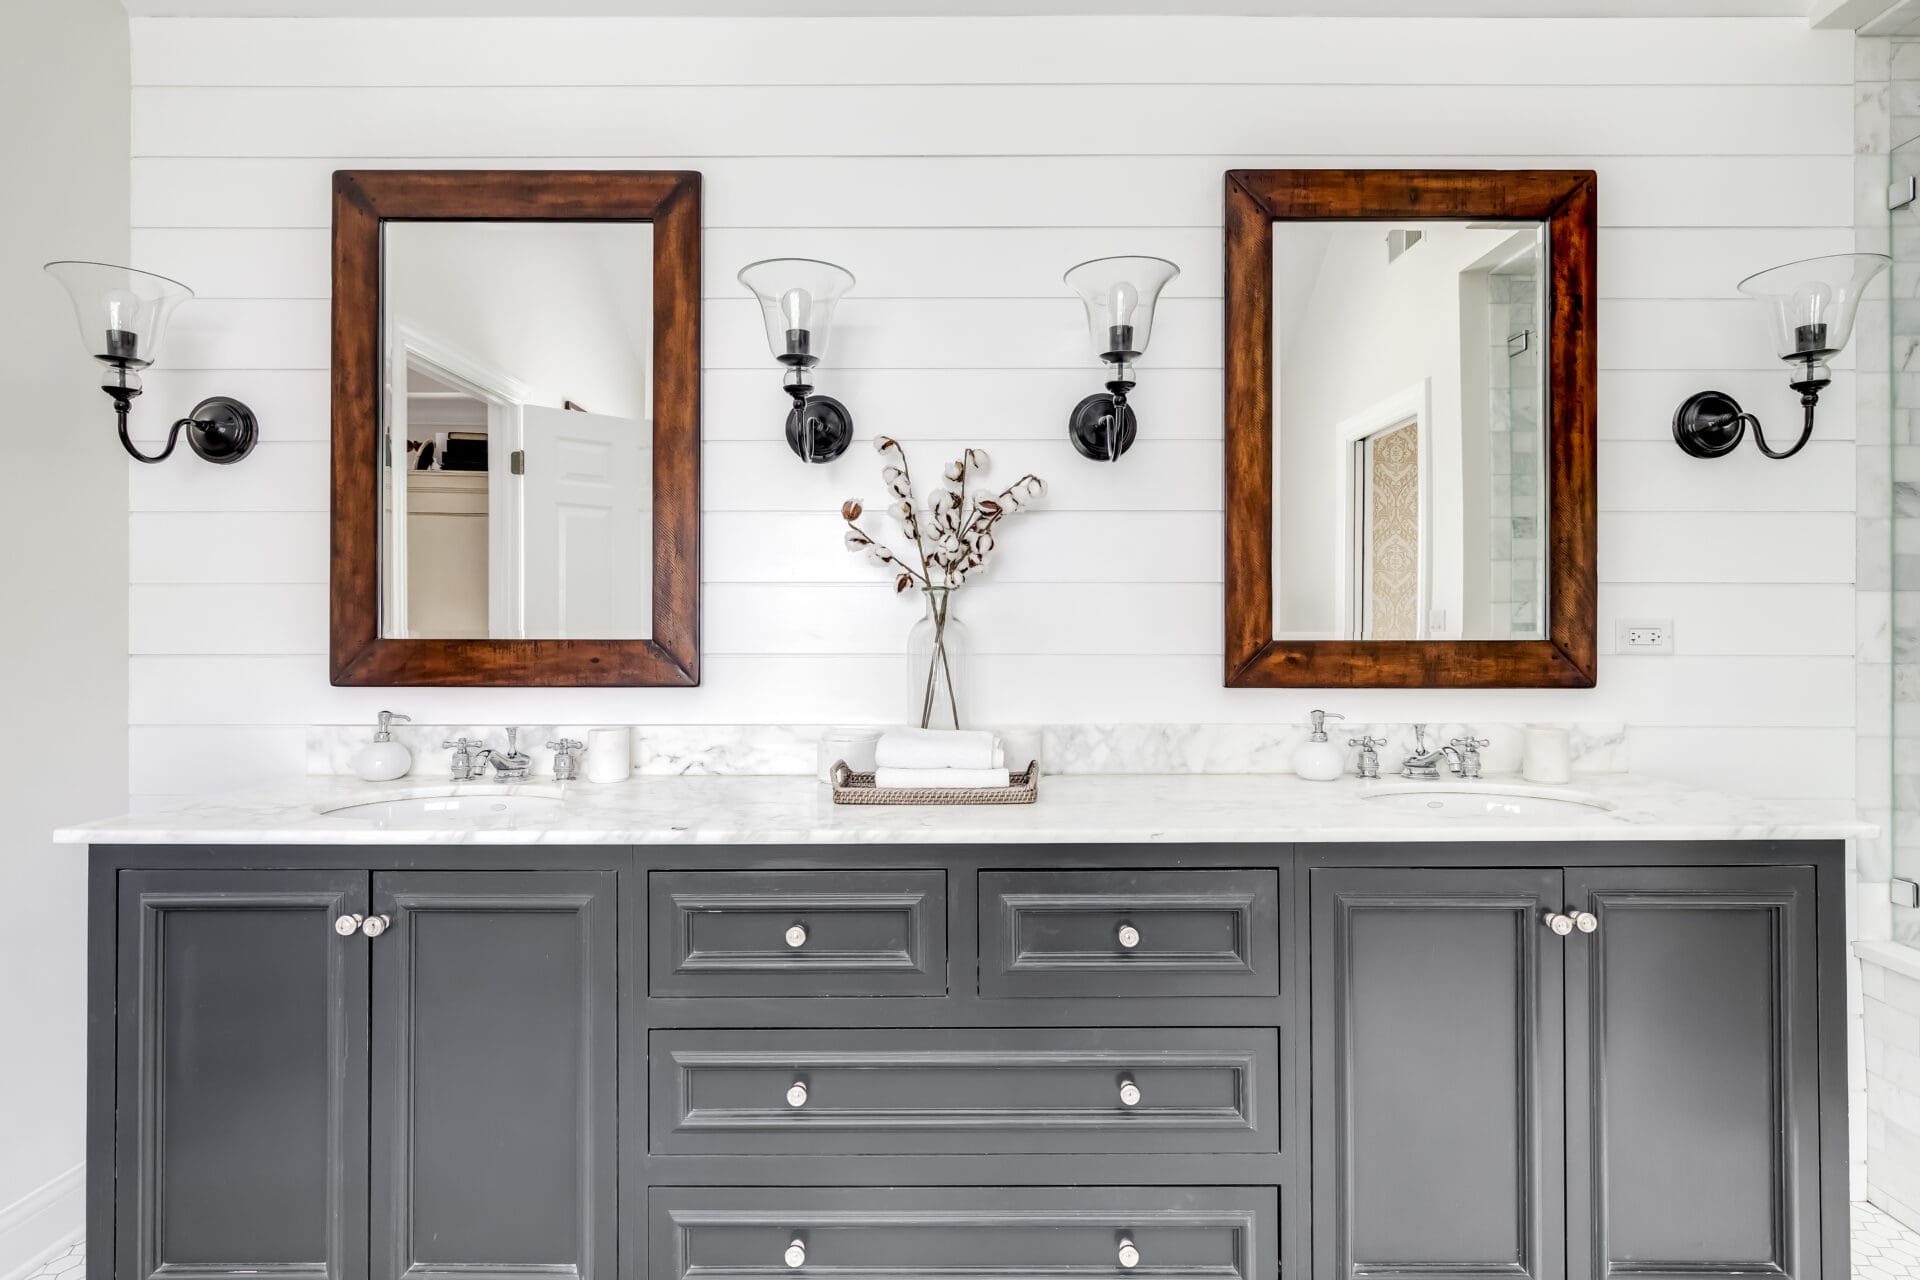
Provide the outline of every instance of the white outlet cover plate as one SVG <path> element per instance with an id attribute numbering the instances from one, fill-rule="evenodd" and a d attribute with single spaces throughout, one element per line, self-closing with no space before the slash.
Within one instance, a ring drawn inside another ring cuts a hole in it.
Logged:
<path id="1" fill-rule="evenodd" d="M 1618 653 L 1639 655 L 1670 654 L 1674 652 L 1674 630 L 1671 620 L 1645 619 L 1619 620 L 1616 625 L 1616 648 Z"/>

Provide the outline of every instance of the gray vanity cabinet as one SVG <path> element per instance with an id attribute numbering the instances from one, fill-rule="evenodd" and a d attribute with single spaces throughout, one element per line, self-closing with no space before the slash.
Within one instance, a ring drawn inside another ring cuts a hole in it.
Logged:
<path id="1" fill-rule="evenodd" d="M 122 871 L 117 889 L 113 1272 L 117 1280 L 148 1280 L 162 1273 L 194 1280 L 265 1273 L 311 1280 L 367 1280 L 535 1271 L 550 1277 L 615 1274 L 615 875 L 611 872 L 512 872 L 235 869 Z"/>
<path id="2" fill-rule="evenodd" d="M 96 1280 L 1013 1280 L 1846 1280 L 1844 846 L 1785 840 L 1680 844 L 1171 845 L 95 848 L 90 893 L 89 1262 Z"/>
<path id="3" fill-rule="evenodd" d="M 1641 1278 L 1821 1275 L 1820 1106 L 1813 871 L 1810 867 L 1708 867 L 1312 871 L 1315 1274 L 1343 1279 L 1388 1269 L 1402 1278 L 1500 1274 L 1590 1280 L 1628 1271 Z"/>

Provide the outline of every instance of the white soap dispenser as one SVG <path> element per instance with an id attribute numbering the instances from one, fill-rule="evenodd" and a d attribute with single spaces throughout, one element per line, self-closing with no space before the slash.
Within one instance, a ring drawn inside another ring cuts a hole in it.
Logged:
<path id="1" fill-rule="evenodd" d="M 411 754 L 406 746 L 392 739 L 390 727 L 393 721 L 409 723 L 411 718 L 405 715 L 384 710 L 379 713 L 379 726 L 375 737 L 356 752 L 353 759 L 353 770 L 363 781 L 385 781 L 397 779 L 406 775 L 411 767 Z"/>
<path id="2" fill-rule="evenodd" d="M 1345 767 L 1345 751 L 1330 741 L 1324 724 L 1327 719 L 1344 719 L 1340 714 L 1315 710 L 1311 712 L 1312 732 L 1309 739 L 1295 748 L 1292 759 L 1294 771 L 1301 779 L 1311 781 L 1333 781 L 1342 777 Z"/>

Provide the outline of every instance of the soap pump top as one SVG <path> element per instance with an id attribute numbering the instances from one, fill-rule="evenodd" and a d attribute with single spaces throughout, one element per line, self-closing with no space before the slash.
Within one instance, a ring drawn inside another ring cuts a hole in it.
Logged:
<path id="1" fill-rule="evenodd" d="M 1327 719 L 1344 719 L 1341 715 L 1316 709 L 1311 712 L 1312 731 L 1308 740 L 1297 745 L 1293 754 L 1294 773 L 1304 781 L 1332 781 L 1342 777 L 1345 767 L 1345 751 L 1329 742 L 1326 724 Z"/>
<path id="2" fill-rule="evenodd" d="M 392 741 L 390 725 L 395 721 L 410 723 L 410 717 L 404 714 L 383 710 L 378 713 L 378 729 L 373 741 L 377 743 L 386 743 Z"/>

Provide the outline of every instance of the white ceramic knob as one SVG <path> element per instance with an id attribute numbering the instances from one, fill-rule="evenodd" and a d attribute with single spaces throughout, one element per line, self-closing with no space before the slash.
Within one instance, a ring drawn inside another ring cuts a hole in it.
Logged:
<path id="1" fill-rule="evenodd" d="M 1129 1238 L 1121 1238 L 1117 1252 L 1117 1261 L 1122 1268 L 1131 1269 L 1136 1267 L 1140 1260 L 1139 1250 L 1133 1241 Z"/>
<path id="2" fill-rule="evenodd" d="M 805 945 L 808 938 L 808 932 L 802 924 L 794 924 L 785 933 L 785 942 L 790 948 L 797 949 Z"/>
<path id="3" fill-rule="evenodd" d="M 808 1088 L 804 1081 L 796 1081 L 790 1086 L 785 1095 L 789 1107 L 798 1108 L 803 1107 L 808 1100 Z"/>
<path id="4" fill-rule="evenodd" d="M 782 1257 L 787 1267 L 796 1269 L 804 1265 L 806 1260 L 806 1250 L 803 1240 L 796 1238 L 789 1243 Z"/>
<path id="5" fill-rule="evenodd" d="M 1548 928 L 1558 936 L 1564 937 L 1572 933 L 1575 927 L 1575 922 L 1572 916 L 1557 912 L 1549 912 L 1544 919 Z"/>
<path id="6" fill-rule="evenodd" d="M 1573 914 L 1573 919 L 1575 926 L 1581 933 L 1590 934 L 1596 931 L 1598 926 L 1597 916 L 1591 912 L 1581 911 Z"/>
<path id="7" fill-rule="evenodd" d="M 389 926 L 390 920 L 386 914 L 378 914 L 365 919 L 360 930 L 369 938 L 376 938 L 385 932 Z"/>
<path id="8" fill-rule="evenodd" d="M 1122 948 L 1130 950 L 1137 947 L 1141 939 L 1138 929 L 1133 924 L 1122 924 L 1117 928 L 1116 939 Z"/>
<path id="9" fill-rule="evenodd" d="M 334 923 L 335 932 L 342 937 L 351 936 L 360 931 L 363 921 L 363 917 L 357 914 L 344 914 L 337 917 Z"/>
<path id="10" fill-rule="evenodd" d="M 1131 1108 L 1139 1105 L 1142 1099 L 1142 1093 L 1136 1082 L 1132 1078 L 1122 1080 L 1119 1090 L 1119 1097 L 1122 1105 Z"/>

